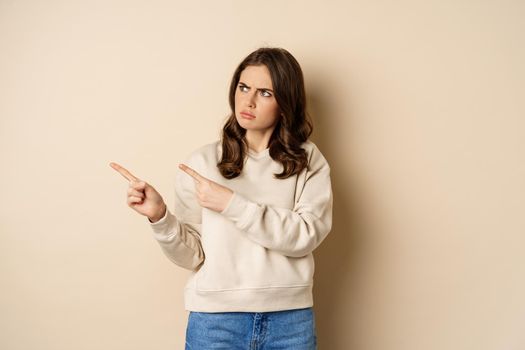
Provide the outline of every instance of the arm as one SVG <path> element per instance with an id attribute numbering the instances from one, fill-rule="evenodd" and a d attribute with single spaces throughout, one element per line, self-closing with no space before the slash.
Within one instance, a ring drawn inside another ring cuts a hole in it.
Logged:
<path id="1" fill-rule="evenodd" d="M 269 249 L 277 251 L 284 255 L 292 257 L 301 257 L 310 253 L 318 247 L 331 230 L 332 222 L 332 213 L 333 199 L 330 176 L 330 167 L 326 160 L 315 146 L 311 155 L 310 164 L 303 180 L 298 181 L 298 185 L 304 185 L 293 210 L 252 202 L 238 192 L 234 193 L 227 206 L 221 214 L 233 221 L 238 228 L 246 233 L 251 240 Z"/>
<path id="2" fill-rule="evenodd" d="M 200 239 L 201 223 L 201 208 L 195 199 L 195 194 L 193 193 L 194 183 L 178 169 L 175 181 L 175 210 L 173 215 L 167 208 L 163 218 L 155 222 L 150 224 L 153 231 L 153 236 L 157 241 L 165 255 L 174 263 L 179 266 L 189 270 L 198 270 L 205 258 Z"/>

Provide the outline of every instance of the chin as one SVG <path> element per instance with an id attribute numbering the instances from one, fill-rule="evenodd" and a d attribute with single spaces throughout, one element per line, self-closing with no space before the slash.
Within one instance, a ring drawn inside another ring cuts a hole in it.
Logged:
<path id="1" fill-rule="evenodd" d="M 245 129 L 247 129 L 246 125 L 251 125 L 245 121 L 247 120 L 244 120 L 244 118 L 236 116 L 236 120 L 239 125 Z"/>

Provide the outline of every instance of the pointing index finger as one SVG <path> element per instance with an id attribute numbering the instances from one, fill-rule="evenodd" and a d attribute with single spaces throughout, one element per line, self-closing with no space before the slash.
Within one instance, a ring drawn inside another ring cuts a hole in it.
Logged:
<path id="1" fill-rule="evenodd" d="M 131 174 L 128 170 L 116 163 L 112 162 L 111 161 L 110 166 L 118 172 L 129 181 L 140 181 L 138 178 Z"/>
<path id="2" fill-rule="evenodd" d="M 196 172 L 196 171 L 189 167 L 184 164 L 179 164 L 179 168 L 191 176 L 196 180 L 199 182 L 205 180 L 207 180 L 206 179 Z"/>

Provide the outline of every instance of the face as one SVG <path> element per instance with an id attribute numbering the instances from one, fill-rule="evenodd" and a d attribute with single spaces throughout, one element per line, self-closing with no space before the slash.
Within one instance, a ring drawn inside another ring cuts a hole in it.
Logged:
<path id="1" fill-rule="evenodd" d="M 235 114 L 238 124 L 248 131 L 254 132 L 271 133 L 278 121 L 280 116 L 280 111 L 274 95 L 272 82 L 269 70 L 265 65 L 260 65 L 256 66 L 247 66 L 241 73 L 235 94 Z"/>

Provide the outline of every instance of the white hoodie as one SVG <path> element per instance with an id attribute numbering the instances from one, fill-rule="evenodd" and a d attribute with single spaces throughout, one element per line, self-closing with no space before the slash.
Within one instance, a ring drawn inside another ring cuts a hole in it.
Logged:
<path id="1" fill-rule="evenodd" d="M 192 272 L 185 288 L 185 309 L 189 311 L 212 312 L 267 312 L 303 308 L 313 306 L 313 294 L 314 259 L 312 251 L 318 247 L 331 230 L 333 200 L 329 164 L 315 144 L 309 140 L 301 145 L 308 153 L 309 166 L 300 173 L 283 180 L 274 178 L 273 174 L 281 173 L 283 166 L 269 156 L 269 147 L 259 153 L 249 150 L 241 175 L 233 179 L 224 179 L 215 165 L 219 162 L 222 149 L 220 141 L 207 144 L 192 152 L 183 162 L 203 176 L 231 189 L 234 193 L 226 208 L 220 213 L 202 207 L 197 203 L 194 179 L 178 168 L 175 181 L 175 200 L 174 215 L 168 209 L 162 219 L 150 224 L 155 238 L 166 256 L 174 263 Z"/>

